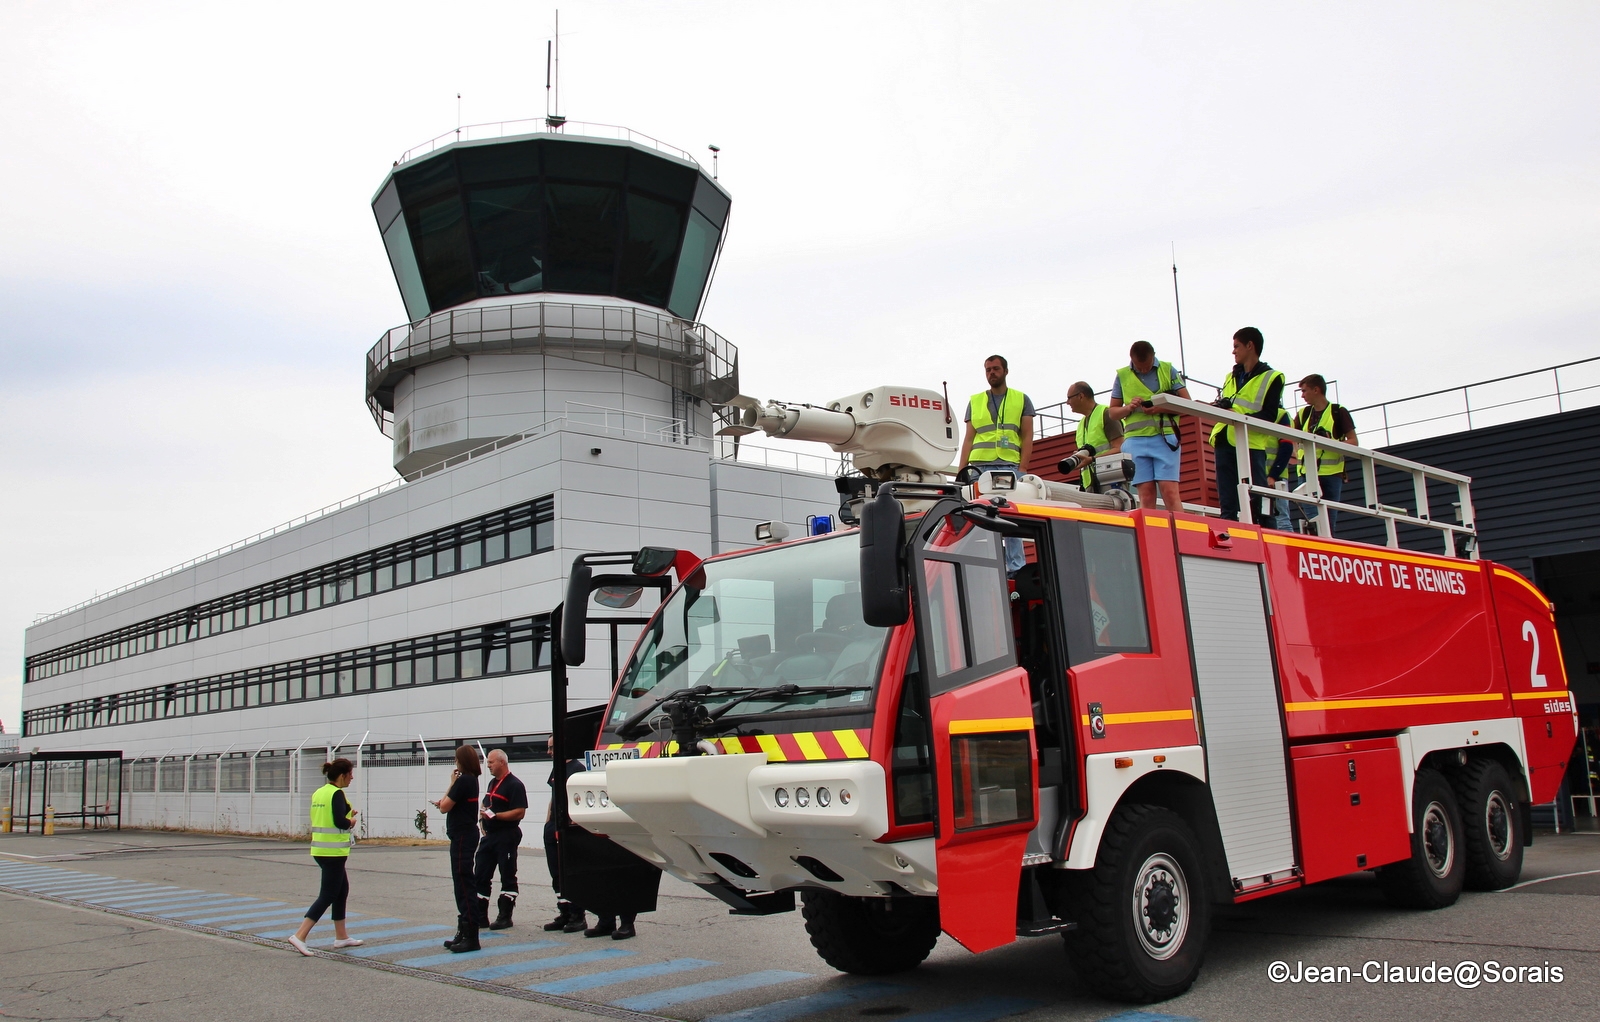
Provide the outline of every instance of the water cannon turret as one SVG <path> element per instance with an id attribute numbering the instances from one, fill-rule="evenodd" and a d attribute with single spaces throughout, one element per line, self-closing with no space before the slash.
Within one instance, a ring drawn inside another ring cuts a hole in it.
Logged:
<path id="1" fill-rule="evenodd" d="M 771 437 L 825 443 L 838 453 L 849 456 L 856 471 L 880 481 L 941 482 L 956 472 L 953 462 L 959 447 L 957 431 L 960 426 L 940 391 L 884 385 L 818 405 L 761 400 L 741 395 L 728 402 L 738 412 L 735 419 L 719 431 L 719 435 L 738 436 L 759 432 Z"/>

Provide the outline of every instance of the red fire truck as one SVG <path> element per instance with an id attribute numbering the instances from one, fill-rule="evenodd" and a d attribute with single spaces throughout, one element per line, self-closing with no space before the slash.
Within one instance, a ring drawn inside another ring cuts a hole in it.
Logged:
<path id="1" fill-rule="evenodd" d="M 1577 733 L 1550 602 L 1520 574 L 1488 561 L 1276 531 L 1197 514 L 1084 506 L 1053 489 L 991 474 L 977 487 L 887 482 L 858 504 L 861 528 L 707 558 L 661 549 L 580 558 L 571 575 L 555 675 L 564 692 L 566 662 L 581 662 L 590 599 L 625 604 L 641 585 L 666 593 L 632 651 L 603 714 L 583 738 L 585 767 L 557 787 L 563 827 L 590 864 L 573 861 L 565 894 L 599 909 L 651 908 L 660 870 L 705 888 L 745 915 L 793 910 L 798 892 L 811 942 L 831 966 L 874 975 L 916 967 L 942 931 L 976 953 L 1025 937 L 1060 933 L 1080 978 L 1106 996 L 1153 1001 L 1186 991 L 1201 968 L 1212 909 L 1368 869 L 1394 904 L 1427 910 L 1453 904 L 1462 888 L 1499 889 L 1516 882 L 1530 834 L 1530 805 L 1553 800 Z M 1440 525 L 1451 550 L 1471 528 Z M 1384 456 L 1354 448 L 1374 471 Z M 566 708 L 557 694 L 558 749 Z"/>

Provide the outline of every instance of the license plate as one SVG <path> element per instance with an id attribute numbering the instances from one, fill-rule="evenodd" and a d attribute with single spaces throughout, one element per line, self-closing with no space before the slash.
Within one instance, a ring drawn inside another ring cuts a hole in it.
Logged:
<path id="1" fill-rule="evenodd" d="M 641 758 L 640 750 L 635 747 L 631 748 L 602 750 L 585 750 L 584 755 L 585 770 L 596 770 L 613 761 L 635 759 Z"/>

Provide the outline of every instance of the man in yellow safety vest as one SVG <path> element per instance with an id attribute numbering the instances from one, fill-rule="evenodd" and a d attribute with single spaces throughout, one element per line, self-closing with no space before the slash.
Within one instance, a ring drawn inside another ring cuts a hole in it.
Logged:
<path id="1" fill-rule="evenodd" d="M 966 428 L 957 467 L 971 466 L 979 470 L 1013 470 L 1020 474 L 1027 471 L 1032 449 L 1035 408 L 1030 398 L 1023 392 L 1007 388 L 1008 362 L 1002 355 L 992 355 L 983 363 L 988 390 L 971 395 L 966 415 Z M 1008 538 L 1005 545 L 1008 573 L 1020 570 L 1026 562 L 1020 539 Z"/>
<path id="2" fill-rule="evenodd" d="M 1355 446 L 1358 442 L 1352 417 L 1345 407 L 1329 401 L 1326 394 L 1327 382 L 1321 374 L 1309 374 L 1297 384 L 1304 406 L 1295 415 L 1294 428 Z M 1341 499 L 1344 480 L 1345 460 L 1343 454 L 1319 448 L 1317 462 L 1318 488 L 1325 499 L 1336 501 Z M 1306 451 L 1302 448 L 1297 450 L 1294 462 L 1302 471 Z M 1328 534 L 1336 520 L 1336 511 L 1329 509 Z M 1306 516 L 1315 521 L 1318 515 L 1314 508 L 1305 508 Z"/>
<path id="3" fill-rule="evenodd" d="M 1259 420 L 1268 425 L 1277 423 L 1285 376 L 1260 359 L 1264 344 L 1263 334 L 1256 327 L 1245 327 L 1235 333 L 1232 342 L 1235 365 L 1226 379 L 1217 405 Z M 1220 509 L 1222 519 L 1238 521 L 1240 510 L 1238 487 L 1242 472 L 1238 465 L 1235 447 L 1235 426 L 1218 422 L 1209 439 L 1213 447 Z M 1249 473 L 1255 485 L 1269 487 L 1266 453 L 1279 442 L 1264 430 L 1248 430 Z"/>
<path id="4" fill-rule="evenodd" d="M 1075 438 L 1077 449 L 1073 457 L 1077 460 L 1080 471 L 1080 485 L 1086 490 L 1094 491 L 1093 459 L 1122 450 L 1124 436 L 1121 424 L 1109 416 L 1107 407 L 1096 403 L 1093 390 L 1087 382 L 1081 381 L 1073 383 L 1067 392 L 1067 404 L 1079 418 Z"/>
<path id="5" fill-rule="evenodd" d="M 1135 468 L 1134 479 L 1141 507 L 1154 509 L 1158 487 L 1163 503 L 1168 510 L 1180 512 L 1181 446 L 1175 416 L 1158 414 L 1150 409 L 1149 401 L 1156 394 L 1169 393 L 1185 399 L 1189 398 L 1183 374 L 1169 362 L 1158 360 L 1153 345 L 1141 340 L 1130 346 L 1130 365 L 1118 369 L 1107 413 L 1108 418 L 1120 422 L 1124 438 L 1120 450 L 1134 460 Z"/>

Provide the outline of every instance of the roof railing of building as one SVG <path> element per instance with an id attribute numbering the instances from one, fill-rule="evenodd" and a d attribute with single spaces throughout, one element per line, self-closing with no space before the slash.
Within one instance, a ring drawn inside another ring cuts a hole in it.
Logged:
<path id="1" fill-rule="evenodd" d="M 1464 428 L 1468 430 L 1549 414 L 1559 413 L 1600 403 L 1600 355 L 1538 369 L 1350 409 L 1353 418 L 1357 413 L 1377 413 L 1365 415 L 1356 423 L 1358 435 L 1365 437 L 1381 434 L 1382 440 L 1372 446 L 1386 447 L 1396 443 L 1423 439 Z"/>
<path id="2" fill-rule="evenodd" d="M 644 134 L 622 126 L 590 122 L 564 121 L 553 126 L 544 118 L 523 119 L 461 126 L 406 150 L 394 163 L 397 168 L 454 143 L 539 134 L 601 138 L 630 142 L 649 148 L 699 166 L 698 160 L 689 152 Z"/>
<path id="3" fill-rule="evenodd" d="M 559 428 L 567 428 L 593 435 L 641 439 L 651 442 L 709 450 L 709 439 L 689 433 L 683 420 L 572 402 L 567 402 L 564 414 L 549 418 L 536 425 L 490 442 L 403 477 L 395 479 L 286 522 L 57 611 L 36 615 L 33 626 L 47 622 L 269 538 L 382 494 L 450 466 L 545 435 Z"/>

